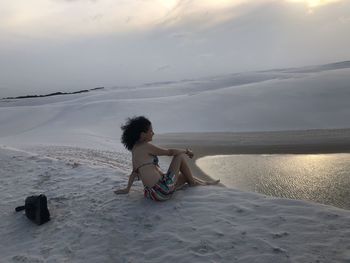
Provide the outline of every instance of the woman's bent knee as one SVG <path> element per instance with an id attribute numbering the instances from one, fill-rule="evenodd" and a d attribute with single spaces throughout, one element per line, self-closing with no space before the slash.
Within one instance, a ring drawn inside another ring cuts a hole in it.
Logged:
<path id="1" fill-rule="evenodd" d="M 174 156 L 174 158 L 181 159 L 185 158 L 185 153 L 181 153 L 179 154 Z"/>

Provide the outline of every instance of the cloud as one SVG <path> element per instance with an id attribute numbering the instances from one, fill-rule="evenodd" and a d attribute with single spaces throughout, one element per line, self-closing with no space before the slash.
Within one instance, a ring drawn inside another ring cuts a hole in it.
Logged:
<path id="1" fill-rule="evenodd" d="M 66 38 L 78 36 L 87 36 L 102 35 L 118 33 L 125 33 L 134 31 L 147 30 L 157 27 L 161 24 L 166 25 L 172 25 L 182 23 L 191 19 L 196 19 L 204 14 L 209 18 L 206 24 L 221 20 L 226 19 L 219 11 L 249 0 L 235 0 L 237 1 L 221 0 L 212 1 L 206 0 L 197 1 L 191 0 L 150 0 L 146 1 L 134 0 L 125 1 L 105 0 L 36 0 L 29 2 L 24 2 L 20 0 L 11 0 L 10 2 L 0 3 L 0 14 L 0 27 L 1 31 L 30 35 L 45 38 Z"/>
<path id="2" fill-rule="evenodd" d="M 236 14 L 235 10 L 231 7 L 238 7 L 243 4 L 253 2 L 252 0 L 238 0 L 234 1 L 222 0 L 213 1 L 205 0 L 200 1 L 190 0 L 180 0 L 171 10 L 158 21 L 157 26 L 169 27 L 176 26 L 180 26 L 185 24 L 190 25 L 196 24 L 197 26 L 201 25 L 201 28 L 208 27 L 230 19 Z M 260 3 L 267 2 L 264 0 L 260 0 Z M 224 12 L 226 10 L 230 10 L 234 12 Z M 253 4 L 256 5 L 257 1 Z"/>
<path id="3" fill-rule="evenodd" d="M 313 14 L 308 13 L 308 9 L 305 3 L 291 3 L 284 0 L 268 0 L 224 1 L 217 7 L 211 7 L 215 1 L 179 1 L 177 6 L 163 5 L 161 0 L 133 1 L 100 0 L 96 2 L 77 0 L 72 2 L 45 0 L 35 0 L 36 5 L 31 2 L 24 2 L 18 7 L 19 0 L 13 0 L 0 7 L 0 86 L 4 84 L 20 89 L 42 87 L 63 90 L 63 87 L 78 89 L 99 86 L 132 85 L 147 82 L 198 78 L 208 76 L 244 71 L 325 63 L 349 59 L 350 34 L 348 34 L 350 1 L 343 1 L 318 7 Z"/>
<path id="4" fill-rule="evenodd" d="M 225 0 L 142 0 L 130 0 L 126 1 L 104 0 L 38 0 L 30 1 L 13 0 L 0 2 L 0 34 L 24 34 L 28 36 L 43 38 L 66 39 L 80 37 L 90 37 L 114 34 L 127 34 L 131 32 L 140 32 L 159 28 L 178 27 L 186 26 L 191 30 L 203 30 L 244 15 L 249 9 L 273 3 L 287 3 L 291 5 L 297 3 L 314 7 L 332 3 L 342 2 L 339 0 Z"/>
<path id="5" fill-rule="evenodd" d="M 170 65 L 164 65 L 159 67 L 154 71 L 158 71 L 156 72 L 167 70 L 171 68 Z"/>
<path id="6" fill-rule="evenodd" d="M 288 2 L 295 3 L 301 3 L 306 5 L 310 8 L 314 8 L 317 7 L 334 3 L 339 2 L 344 0 L 287 0 Z"/>
<path id="7" fill-rule="evenodd" d="M 62 2 L 72 3 L 75 2 L 96 2 L 99 0 L 53 0 L 51 1 Z"/>
<path id="8" fill-rule="evenodd" d="M 173 38 L 177 39 L 186 38 L 190 35 L 188 32 L 177 32 L 170 34 L 170 37 Z"/>
<path id="9" fill-rule="evenodd" d="M 162 8 L 150 2 L 129 1 L 131 2 L 106 0 L 94 1 L 83 1 L 81 0 L 67 1 L 35 0 L 35 3 L 13 0 L 5 4 L 0 3 L 0 13 L 3 14 L 0 18 L 0 32 L 32 35 L 36 37 L 61 39 L 74 38 L 77 36 L 88 36 L 86 37 L 118 33 L 124 33 L 129 31 L 138 30 L 149 27 L 153 19 L 162 15 Z M 138 17 L 130 21 L 129 17 Z"/>

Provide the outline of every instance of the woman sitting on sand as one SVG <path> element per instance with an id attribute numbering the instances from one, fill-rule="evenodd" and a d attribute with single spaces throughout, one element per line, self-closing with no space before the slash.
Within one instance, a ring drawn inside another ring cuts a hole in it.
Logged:
<path id="1" fill-rule="evenodd" d="M 136 177 L 141 179 L 144 186 L 144 196 L 156 201 L 161 201 L 168 200 L 175 191 L 183 186 L 187 183 L 191 186 L 217 184 L 219 180 L 211 182 L 201 180 L 193 176 L 187 163 L 185 156 L 192 158 L 194 154 L 190 149 L 167 149 L 158 147 L 150 143 L 154 134 L 151 122 L 143 116 L 129 118 L 126 123 L 121 128 L 123 132 L 121 140 L 126 149 L 132 152 L 132 160 L 133 170 L 129 177 L 128 186 L 124 189 L 116 190 L 115 194 L 124 194 L 128 193 Z M 157 155 L 162 156 L 174 156 L 166 174 L 162 172 L 158 164 L 158 159 Z"/>

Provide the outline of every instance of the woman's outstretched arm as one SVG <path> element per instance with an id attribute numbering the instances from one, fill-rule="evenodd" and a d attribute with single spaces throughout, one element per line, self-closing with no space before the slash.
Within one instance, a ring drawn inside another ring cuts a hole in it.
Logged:
<path id="1" fill-rule="evenodd" d="M 137 175 L 138 174 L 134 171 L 130 174 L 128 184 L 126 188 L 122 189 L 121 189 L 114 191 L 114 193 L 119 194 L 125 194 L 129 193 L 131 187 Z"/>
<path id="2" fill-rule="evenodd" d="M 170 153 L 170 156 L 177 156 L 175 155 L 183 154 L 183 153 L 189 156 L 189 158 L 191 158 L 195 155 L 193 153 L 190 149 L 186 148 L 188 149 L 168 149 Z"/>
<path id="3" fill-rule="evenodd" d="M 163 156 L 161 155 L 173 156 L 181 154 L 187 154 L 191 159 L 193 156 L 193 152 L 189 149 L 167 149 L 160 147 L 154 145 L 150 143 L 147 144 L 147 145 L 151 154 L 156 155 Z"/>

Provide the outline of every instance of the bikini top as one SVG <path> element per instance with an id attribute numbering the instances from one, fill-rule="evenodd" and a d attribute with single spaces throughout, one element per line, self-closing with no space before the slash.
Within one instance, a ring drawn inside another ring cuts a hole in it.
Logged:
<path id="1" fill-rule="evenodd" d="M 152 155 L 153 157 L 153 158 L 152 162 L 148 162 L 141 165 L 137 167 L 134 171 L 137 173 L 139 173 L 139 169 L 144 166 L 149 165 L 154 165 L 159 166 L 159 160 L 157 156 L 156 155 Z"/>

